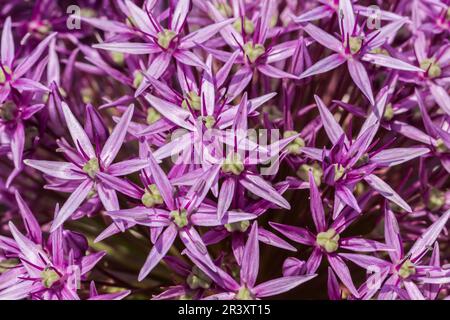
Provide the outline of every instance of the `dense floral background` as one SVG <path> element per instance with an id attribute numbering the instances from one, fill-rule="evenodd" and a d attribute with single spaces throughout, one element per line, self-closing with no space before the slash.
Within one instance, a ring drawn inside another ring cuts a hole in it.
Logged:
<path id="1" fill-rule="evenodd" d="M 450 1 L 446 0 L 353 1 L 349 0 L 183 0 L 111 1 L 0 0 L 0 299 L 407 299 L 445 299 L 449 297 L 450 135 Z"/>

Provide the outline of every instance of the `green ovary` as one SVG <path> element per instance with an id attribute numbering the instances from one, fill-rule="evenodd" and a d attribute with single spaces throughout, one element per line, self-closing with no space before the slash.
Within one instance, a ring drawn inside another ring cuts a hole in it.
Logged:
<path id="1" fill-rule="evenodd" d="M 170 212 L 170 216 L 173 222 L 180 228 L 182 228 L 188 225 L 188 222 L 187 213 L 186 209 L 182 209 L 180 210 L 175 210 Z"/>
<path id="2" fill-rule="evenodd" d="M 250 225 L 250 221 L 246 220 L 244 221 L 243 221 L 227 224 L 224 225 L 225 229 L 230 232 L 237 232 L 235 231 L 241 232 L 245 232 L 248 228 Z"/>
<path id="3" fill-rule="evenodd" d="M 316 162 L 315 164 L 311 166 L 311 165 L 304 164 L 300 166 L 299 170 L 297 171 L 297 175 L 303 180 L 307 182 L 309 182 L 309 171 L 312 170 L 313 178 L 314 176 L 314 181 L 317 186 L 320 186 L 321 182 L 321 177 L 322 179 L 323 173 L 322 169 Z"/>
<path id="4" fill-rule="evenodd" d="M 435 78 L 440 76 L 442 72 L 441 68 L 438 62 L 433 58 L 431 59 L 426 59 L 422 61 L 421 60 L 420 67 L 425 71 L 427 71 L 427 74 L 429 78 Z"/>
<path id="5" fill-rule="evenodd" d="M 248 33 L 248 35 L 253 33 L 255 29 L 254 24 L 251 20 L 245 17 L 244 20 L 244 30 L 247 35 Z M 242 28 L 242 19 L 238 19 L 233 23 L 233 27 L 234 27 L 236 31 L 241 32 Z"/>
<path id="6" fill-rule="evenodd" d="M 287 151 L 288 149 L 289 154 L 298 155 L 301 153 L 301 149 L 305 146 L 305 142 L 302 138 L 298 137 L 297 136 L 287 147 Z M 283 137 L 284 138 L 288 138 L 294 136 L 298 134 L 298 132 L 292 130 L 284 132 Z"/>
<path id="7" fill-rule="evenodd" d="M 3 67 L 0 67 L 0 83 L 2 83 L 6 82 L 6 77 L 7 75 L 11 75 L 12 71 L 11 70 L 8 66 L 3 65 Z"/>
<path id="8" fill-rule="evenodd" d="M 345 172 L 345 167 L 344 167 L 340 164 L 334 164 L 334 179 L 335 183 L 337 181 L 344 176 Z"/>
<path id="9" fill-rule="evenodd" d="M 428 204 L 427 206 L 429 210 L 433 211 L 437 211 L 442 208 L 445 204 L 446 200 L 446 196 L 444 192 L 435 188 L 431 188 L 429 195 Z"/>
<path id="10" fill-rule="evenodd" d="M 175 38 L 176 34 L 174 31 L 165 29 L 157 34 L 158 42 L 158 43 L 162 48 L 167 49 L 168 49 L 173 39 Z"/>
<path id="11" fill-rule="evenodd" d="M 263 45 L 259 44 L 254 44 L 251 40 L 244 45 L 244 52 L 248 60 L 252 63 L 254 63 L 259 57 L 265 53 L 265 48 Z"/>
<path id="12" fill-rule="evenodd" d="M 389 103 L 388 105 L 387 103 L 383 116 L 383 118 L 388 121 L 393 120 L 391 119 L 395 116 L 393 107 L 391 103 Z"/>
<path id="13" fill-rule="evenodd" d="M 161 119 L 161 115 L 153 108 L 151 107 L 147 109 L 147 114 L 146 121 L 148 125 L 152 124 Z"/>
<path id="14" fill-rule="evenodd" d="M 201 109 L 201 100 L 199 95 L 194 91 L 190 91 L 186 96 L 182 103 L 182 107 L 185 109 L 189 109 L 189 105 L 192 109 L 197 110 L 197 111 Z"/>
<path id="15" fill-rule="evenodd" d="M 46 288 L 51 288 L 54 284 L 60 280 L 60 277 L 56 271 L 50 268 L 45 268 L 41 273 L 41 277 L 42 285 Z"/>
<path id="16" fill-rule="evenodd" d="M 142 72 L 137 70 L 137 71 L 134 72 L 134 76 L 133 83 L 134 88 L 138 88 L 141 84 L 144 78 L 144 76 Z"/>
<path id="17" fill-rule="evenodd" d="M 216 5 L 217 10 L 221 13 L 221 15 L 225 17 L 229 17 L 232 16 L 233 12 L 231 7 L 225 2 L 221 2 Z"/>
<path id="18" fill-rule="evenodd" d="M 212 282 L 210 278 L 202 271 L 198 268 L 199 267 L 194 266 L 186 281 L 190 288 L 194 290 L 200 288 L 204 289 L 208 289 L 210 286 Z"/>
<path id="19" fill-rule="evenodd" d="M 237 153 L 232 153 L 227 156 L 221 168 L 224 173 L 232 173 L 235 175 L 240 175 L 244 169 L 244 165 L 239 154 Z"/>
<path id="20" fill-rule="evenodd" d="M 236 300 L 254 300 L 254 298 L 251 292 L 248 288 L 244 286 L 245 287 L 241 287 L 235 297 Z"/>
<path id="21" fill-rule="evenodd" d="M 99 170 L 99 163 L 97 158 L 91 158 L 88 162 L 87 161 L 83 167 L 83 171 L 87 174 L 92 178 L 94 178 L 96 174 Z"/>
<path id="22" fill-rule="evenodd" d="M 153 207 L 157 205 L 163 204 L 163 199 L 156 185 L 154 184 L 150 184 L 145 191 L 144 195 L 141 197 L 141 201 L 144 206 L 149 208 Z"/>
<path id="23" fill-rule="evenodd" d="M 349 40 L 349 47 L 352 54 L 355 54 L 359 52 L 362 46 L 362 44 L 363 42 L 361 38 L 357 37 L 350 37 Z"/>
<path id="24" fill-rule="evenodd" d="M 449 151 L 443 140 L 444 139 L 437 139 L 436 142 L 436 148 L 438 152 L 445 153 Z"/>
<path id="25" fill-rule="evenodd" d="M 416 269 L 414 264 L 409 260 L 406 260 L 402 265 L 398 271 L 398 274 L 401 278 L 406 279 L 412 275 L 413 275 L 416 273 Z"/>
<path id="26" fill-rule="evenodd" d="M 202 119 L 204 123 L 206 128 L 211 129 L 214 125 L 216 123 L 216 119 L 213 116 L 209 115 L 202 118 Z"/>
<path id="27" fill-rule="evenodd" d="M 334 229 L 331 228 L 325 232 L 321 232 L 317 235 L 316 239 L 316 243 L 327 252 L 330 253 L 334 252 L 338 249 L 340 236 L 339 235 Z"/>

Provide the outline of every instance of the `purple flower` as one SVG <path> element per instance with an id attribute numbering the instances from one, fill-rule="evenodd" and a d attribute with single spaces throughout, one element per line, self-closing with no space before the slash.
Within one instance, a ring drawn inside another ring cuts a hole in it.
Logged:
<path id="1" fill-rule="evenodd" d="M 344 63 L 347 63 L 349 72 L 354 82 L 370 102 L 372 106 L 375 104 L 369 77 L 365 68 L 361 61 L 364 61 L 390 68 L 407 71 L 415 71 L 419 72 L 423 71 L 414 66 L 388 55 L 373 53 L 375 49 L 377 49 L 384 45 L 390 37 L 394 35 L 402 26 L 407 20 L 402 18 L 368 34 L 364 34 L 362 30 L 357 23 L 350 0 L 344 0 L 339 2 L 339 22 L 341 36 L 339 40 L 312 24 L 309 24 L 303 28 L 311 37 L 323 46 L 337 53 L 335 53 L 319 61 L 301 74 L 299 78 L 304 78 L 329 71 L 339 66 Z"/>

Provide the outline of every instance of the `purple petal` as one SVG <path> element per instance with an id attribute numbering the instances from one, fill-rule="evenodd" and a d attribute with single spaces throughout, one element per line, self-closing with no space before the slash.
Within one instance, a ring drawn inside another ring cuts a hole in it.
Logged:
<path id="1" fill-rule="evenodd" d="M 62 107 L 67 126 L 69 130 L 75 146 L 80 154 L 87 154 L 89 157 L 91 159 L 96 157 L 96 154 L 92 145 L 86 133 L 73 114 L 68 105 L 64 102 L 62 102 Z"/>
<path id="2" fill-rule="evenodd" d="M 1 42 L 1 51 L 0 53 L 1 63 L 11 68 L 15 53 L 14 39 L 12 34 L 11 27 L 11 18 L 7 17 L 3 25 L 3 28 Z"/>
<path id="3" fill-rule="evenodd" d="M 91 191 L 94 184 L 91 180 L 85 180 L 75 190 L 66 201 L 58 213 L 53 222 L 50 232 L 52 232 L 62 225 L 75 211 L 81 204 L 86 198 Z"/>
<path id="4" fill-rule="evenodd" d="M 138 280 L 141 281 L 146 278 L 146 277 L 161 260 L 166 254 L 169 250 L 176 238 L 177 234 L 177 229 L 174 224 L 170 224 L 166 229 L 160 236 L 151 250 L 144 264 L 139 273 Z"/>
<path id="5" fill-rule="evenodd" d="M 255 221 L 253 224 L 246 243 L 242 260 L 240 276 L 242 282 L 250 288 L 253 288 L 257 278 L 259 270 L 259 252 L 258 229 L 258 223 Z"/>
<path id="6" fill-rule="evenodd" d="M 301 79 L 309 77 L 315 75 L 327 72 L 336 68 L 341 65 L 347 61 L 346 58 L 339 54 L 333 54 L 317 62 L 302 73 L 299 77 Z"/>
<path id="7" fill-rule="evenodd" d="M 27 230 L 28 235 L 34 242 L 39 244 L 42 243 L 42 233 L 38 222 L 31 211 L 27 204 L 21 196 L 17 189 L 15 192 L 15 196 L 19 209 L 21 215 L 25 226 Z"/>
<path id="8" fill-rule="evenodd" d="M 279 278 L 265 282 L 255 287 L 253 291 L 259 298 L 273 296 L 286 292 L 316 277 L 318 275 L 314 274 L 313 275 L 291 276 Z"/>
<path id="9" fill-rule="evenodd" d="M 328 260 L 330 264 L 330 265 L 336 274 L 342 282 L 353 295 L 357 298 L 359 297 L 359 294 L 352 281 L 349 269 L 339 256 L 336 256 L 328 255 Z"/>
<path id="10" fill-rule="evenodd" d="M 354 82 L 367 98 L 371 104 L 371 105 L 375 105 L 375 101 L 374 99 L 370 82 L 367 72 L 363 65 L 358 61 L 354 59 L 348 59 L 347 63 L 350 74 Z"/>
<path id="11" fill-rule="evenodd" d="M 364 179 L 373 189 L 379 192 L 382 196 L 391 201 L 395 203 L 402 208 L 408 212 L 412 212 L 412 210 L 408 204 L 391 188 L 388 184 L 378 177 L 372 174 L 367 176 Z"/>

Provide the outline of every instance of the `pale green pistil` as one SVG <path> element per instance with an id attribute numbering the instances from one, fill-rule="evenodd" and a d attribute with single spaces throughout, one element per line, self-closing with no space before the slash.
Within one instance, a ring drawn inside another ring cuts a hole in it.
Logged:
<path id="1" fill-rule="evenodd" d="M 317 235 L 316 239 L 316 243 L 327 252 L 330 253 L 334 252 L 338 249 L 340 236 L 339 235 L 334 229 L 331 228 L 325 232 L 321 232 Z"/>
<path id="2" fill-rule="evenodd" d="M 263 45 L 259 44 L 254 44 L 251 40 L 244 45 L 244 52 L 246 56 L 251 63 L 254 63 L 259 57 L 265 53 L 265 48 Z"/>
<path id="3" fill-rule="evenodd" d="M 50 268 L 43 269 L 45 270 L 41 272 L 41 275 L 42 285 L 47 288 L 51 288 L 53 285 L 54 284 L 60 280 L 60 277 L 56 271 Z"/>
<path id="4" fill-rule="evenodd" d="M 88 162 L 87 161 L 83 167 L 83 171 L 87 174 L 92 178 L 94 178 L 96 174 L 99 170 L 99 163 L 97 158 L 91 158 Z"/>
<path id="5" fill-rule="evenodd" d="M 175 32 L 171 30 L 165 29 L 157 34 L 158 42 L 158 43 L 162 48 L 167 49 L 168 49 L 173 39 L 175 38 L 176 34 Z"/>
<path id="6" fill-rule="evenodd" d="M 305 141 L 300 137 L 298 137 L 288 144 L 287 149 L 289 153 L 295 155 L 299 155 L 301 152 L 301 150 L 304 146 L 305 148 Z M 283 136 L 284 138 L 288 138 L 294 136 L 298 134 L 298 132 L 292 130 L 284 132 Z"/>
<path id="7" fill-rule="evenodd" d="M 144 79 L 144 76 L 142 72 L 137 70 L 137 71 L 134 72 L 133 86 L 136 88 L 138 88 L 141 84 Z"/>
<path id="8" fill-rule="evenodd" d="M 254 300 L 254 298 L 251 292 L 248 288 L 244 286 L 245 287 L 241 287 L 235 297 L 236 300 Z"/>
<path id="9" fill-rule="evenodd" d="M 316 162 L 313 166 L 305 164 L 301 165 L 298 171 L 297 170 L 297 175 L 303 180 L 307 182 L 309 182 L 309 171 L 312 170 L 312 174 L 314 179 L 315 184 L 319 187 L 321 183 L 321 179 L 323 175 L 323 173 L 322 169 Z"/>
<path id="10" fill-rule="evenodd" d="M 187 213 L 186 209 L 182 209 L 180 210 L 175 210 L 170 212 L 170 216 L 173 222 L 180 228 L 182 228 L 188 225 L 188 222 Z"/>
<path id="11" fill-rule="evenodd" d="M 243 221 L 227 224 L 224 225 L 225 229 L 229 232 L 237 232 L 235 231 L 241 232 L 245 232 L 248 228 L 250 225 L 250 221 L 246 220 L 244 221 Z"/>
<path id="12" fill-rule="evenodd" d="M 337 181 L 344 176 L 345 172 L 345 167 L 344 167 L 340 164 L 334 164 L 334 181 Z"/>
<path id="13" fill-rule="evenodd" d="M 214 125 L 216 123 L 216 119 L 213 116 L 209 115 L 202 118 L 202 119 L 204 123 L 206 128 L 211 129 Z"/>
<path id="14" fill-rule="evenodd" d="M 388 105 L 387 103 L 383 116 L 383 118 L 388 121 L 392 120 L 392 119 L 394 116 L 395 115 L 393 107 L 391 103 L 389 103 Z"/>
<path id="15" fill-rule="evenodd" d="M 194 91 L 190 91 L 186 96 L 182 103 L 182 107 L 185 109 L 188 109 L 188 106 L 197 111 L 201 109 L 201 100 L 199 95 Z"/>
<path id="16" fill-rule="evenodd" d="M 4 65 L 3 68 L 0 65 L 0 84 L 6 82 L 7 78 L 7 75 L 11 75 L 12 72 L 10 68 L 9 67 Z"/>
<path id="17" fill-rule="evenodd" d="M 436 147 L 437 151 L 441 152 L 442 153 L 448 152 L 449 151 L 447 147 L 442 139 L 437 139 L 436 142 Z"/>
<path id="18" fill-rule="evenodd" d="M 232 173 L 235 175 L 239 175 L 243 172 L 244 168 L 244 165 L 239 154 L 237 153 L 232 153 L 227 156 L 227 157 L 221 167 L 223 172 L 226 173 Z"/>
<path id="19" fill-rule="evenodd" d="M 157 205 L 163 204 L 163 200 L 161 195 L 156 185 L 154 184 L 150 184 L 145 191 L 144 195 L 141 198 L 141 200 L 144 205 L 145 206 L 149 208 L 153 207 Z"/>
<path id="20" fill-rule="evenodd" d="M 151 125 L 152 124 L 161 119 L 161 116 L 158 111 L 151 107 L 150 106 L 147 110 L 147 115 L 146 120 L 147 124 Z"/>
<path id="21" fill-rule="evenodd" d="M 362 46 L 363 41 L 362 40 L 360 37 L 350 37 L 349 40 L 349 44 L 350 52 L 353 54 L 355 54 L 359 52 Z"/>
<path id="22" fill-rule="evenodd" d="M 422 69 L 425 71 L 427 71 L 427 74 L 429 78 L 435 78 L 440 76 L 442 72 L 441 68 L 438 62 L 435 61 L 435 59 L 424 59 L 420 64 L 421 69 Z"/>
<path id="23" fill-rule="evenodd" d="M 413 275 L 416 273 L 416 269 L 414 264 L 409 260 L 406 260 L 399 269 L 398 274 L 401 278 L 406 279 L 412 275 Z"/>
<path id="24" fill-rule="evenodd" d="M 446 196 L 444 192 L 440 190 L 435 188 L 431 188 L 429 195 L 428 204 L 427 206 L 429 210 L 433 211 L 437 211 L 442 208 L 445 204 L 446 200 Z"/>
<path id="25" fill-rule="evenodd" d="M 187 283 L 192 290 L 199 289 L 197 288 L 207 289 L 209 288 L 212 282 L 210 278 L 202 271 L 198 268 L 199 267 L 194 266 L 191 273 L 189 275 L 187 279 Z"/>
<path id="26" fill-rule="evenodd" d="M 246 17 L 244 19 L 244 30 L 247 35 L 249 35 L 253 33 L 255 29 L 254 24 L 251 20 Z M 233 27 L 234 27 L 236 31 L 241 32 L 242 30 L 242 19 L 238 19 L 233 23 Z"/>

